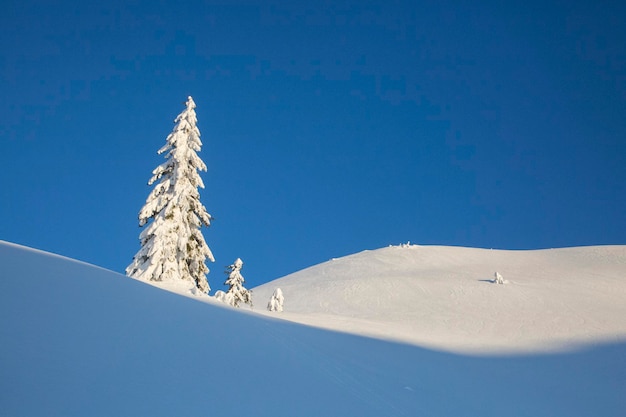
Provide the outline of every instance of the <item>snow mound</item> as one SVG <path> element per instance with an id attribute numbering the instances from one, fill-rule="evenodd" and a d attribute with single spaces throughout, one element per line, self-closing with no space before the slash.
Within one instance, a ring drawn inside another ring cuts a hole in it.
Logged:
<path id="1" fill-rule="evenodd" d="M 400 245 L 356 254 L 317 265 L 253 289 L 255 301 L 261 303 L 269 300 L 275 288 L 280 287 L 284 295 L 284 312 L 273 316 L 314 326 L 459 352 L 480 352 L 551 351 L 599 341 L 626 340 L 626 246 L 601 246 L 525 251 L 513 251 L 435 246 Z M 495 285 L 493 277 L 497 270 L 506 278 L 507 285 Z"/>
<path id="2" fill-rule="evenodd" d="M 586 416 L 624 417 L 626 410 L 626 343 L 597 343 L 575 351 L 548 354 L 478 355 L 457 354 L 318 329 L 255 315 L 211 301 L 210 297 L 184 297 L 94 266 L 0 241 L 0 416 L 45 417 L 175 416 L 326 417 L 358 416 L 362 417 L 451 416 L 513 417 Z M 514 282 L 506 286 L 483 283 L 491 288 L 507 290 L 521 284 Z"/>

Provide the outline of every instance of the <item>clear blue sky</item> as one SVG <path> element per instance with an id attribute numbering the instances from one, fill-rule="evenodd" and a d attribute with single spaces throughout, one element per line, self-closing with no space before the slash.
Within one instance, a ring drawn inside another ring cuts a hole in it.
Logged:
<path id="1" fill-rule="evenodd" d="M 615 2 L 500 2 L 336 1 L 328 2 L 222 1 L 111 1 L 105 2 L 4 0 L 0 20 L 0 163 L 4 173 L 0 196 L 0 239 L 55 252 L 122 272 L 139 248 L 137 214 L 150 190 L 146 183 L 162 158 L 157 155 L 188 95 L 193 95 L 204 145 L 200 156 L 209 167 L 201 199 L 216 221 L 203 233 L 217 259 L 208 278 L 213 289 L 221 288 L 224 267 L 240 256 L 245 262 L 243 273 L 250 287 L 334 257 L 403 242 L 517 249 L 626 243 L 626 5 Z"/>

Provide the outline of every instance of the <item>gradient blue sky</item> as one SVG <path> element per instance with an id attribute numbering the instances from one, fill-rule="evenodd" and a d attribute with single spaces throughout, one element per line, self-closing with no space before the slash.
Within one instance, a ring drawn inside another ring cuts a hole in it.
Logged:
<path id="1" fill-rule="evenodd" d="M 209 167 L 201 199 L 216 221 L 203 233 L 217 259 L 208 278 L 213 290 L 221 288 L 224 266 L 241 256 L 249 288 L 333 257 L 404 242 L 514 249 L 626 243 L 626 5 L 615 2 L 543 2 L 339 1 L 325 2 L 229 1 L 109 1 L 105 2 L 4 0 L 0 17 L 0 163 L 4 173 L 0 196 L 0 239 L 54 252 L 122 272 L 139 248 L 137 214 L 151 189 L 145 184 L 162 158 L 157 155 L 188 95 L 193 95 L 204 145 L 200 156 Z"/>

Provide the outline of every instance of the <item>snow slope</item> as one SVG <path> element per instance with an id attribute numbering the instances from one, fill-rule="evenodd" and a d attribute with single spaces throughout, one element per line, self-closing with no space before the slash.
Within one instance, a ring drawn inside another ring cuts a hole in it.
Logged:
<path id="1" fill-rule="evenodd" d="M 180 296 L 93 266 L 0 241 L 0 416 L 224 416 L 441 416 L 626 416 L 626 343 L 620 342 L 590 344 L 575 351 L 548 354 L 472 355 L 452 353 L 309 327 Z"/>
<path id="2" fill-rule="evenodd" d="M 458 352 L 481 352 L 552 351 L 592 342 L 626 340 L 626 246 L 603 246 L 527 251 L 490 250 L 456 247 L 402 245 L 371 251 L 366 251 L 318 265 L 253 289 L 255 303 L 259 305 L 270 298 L 275 288 L 282 288 L 285 298 L 285 310 L 281 318 L 326 328 L 373 336 Z M 496 270 L 504 277 L 507 282 L 504 286 L 492 283 Z"/>

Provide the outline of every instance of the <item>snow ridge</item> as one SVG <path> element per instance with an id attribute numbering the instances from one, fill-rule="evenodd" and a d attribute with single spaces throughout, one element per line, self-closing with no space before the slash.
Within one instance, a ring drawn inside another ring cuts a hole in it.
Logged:
<path id="1" fill-rule="evenodd" d="M 615 319 L 626 316 L 626 246 L 604 246 L 524 251 L 512 251 L 436 246 L 400 245 L 356 254 L 311 267 L 253 289 L 256 299 L 269 299 L 275 288 L 281 287 L 287 301 L 281 318 L 310 325 L 460 352 L 482 352 L 553 351 L 600 340 L 626 340 L 626 320 Z M 505 277 L 507 285 L 494 285 L 493 277 L 497 270 Z"/>

